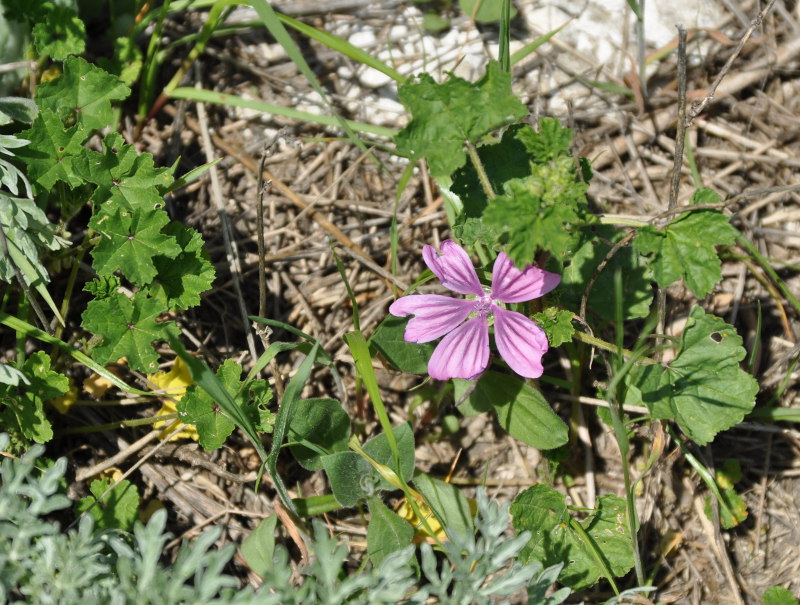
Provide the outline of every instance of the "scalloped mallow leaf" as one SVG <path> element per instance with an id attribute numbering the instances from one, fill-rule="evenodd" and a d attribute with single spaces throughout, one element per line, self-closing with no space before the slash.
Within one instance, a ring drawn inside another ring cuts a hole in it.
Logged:
<path id="1" fill-rule="evenodd" d="M 759 387 L 757 381 L 740 367 L 739 363 L 746 355 L 741 338 L 734 327 L 724 322 L 721 318 L 705 313 L 701 307 L 694 307 L 682 335 L 676 357 L 666 366 L 659 364 L 635 367 L 628 381 L 627 403 L 647 406 L 654 418 L 676 421 L 684 434 L 702 446 L 712 441 L 718 433 L 738 424 L 753 408 Z"/>

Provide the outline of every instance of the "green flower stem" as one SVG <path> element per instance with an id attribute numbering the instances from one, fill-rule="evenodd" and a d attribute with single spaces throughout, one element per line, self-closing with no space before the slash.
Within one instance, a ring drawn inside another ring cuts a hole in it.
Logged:
<path id="1" fill-rule="evenodd" d="M 469 141 L 465 141 L 465 145 L 467 152 L 479 178 L 482 187 L 489 200 L 497 198 L 497 196 L 493 190 L 487 174 L 474 145 Z"/>
<path id="2" fill-rule="evenodd" d="M 613 344 L 588 334 L 577 331 L 572 335 L 575 339 L 600 349 L 614 353 L 620 352 L 617 346 Z M 641 356 L 636 356 L 632 351 L 622 348 L 621 352 L 624 358 L 629 359 L 635 356 L 637 365 L 653 365 L 659 363 L 649 357 Z"/>

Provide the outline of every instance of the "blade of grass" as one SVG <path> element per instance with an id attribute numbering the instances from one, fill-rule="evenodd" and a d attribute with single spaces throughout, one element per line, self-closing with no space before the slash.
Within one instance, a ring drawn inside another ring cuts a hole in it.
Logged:
<path id="1" fill-rule="evenodd" d="M 330 248 L 338 271 L 344 284 L 353 309 L 352 313 L 354 330 L 360 333 L 359 308 L 354 292 L 347 277 L 344 266 L 339 257 L 332 242 L 330 242 Z"/>
<path id="2" fill-rule="evenodd" d="M 308 381 L 315 361 L 320 350 L 319 344 L 315 342 L 309 354 L 302 362 L 297 372 L 289 382 L 283 396 L 273 430 L 273 439 L 269 454 L 265 460 L 265 465 L 282 502 L 286 508 L 296 515 L 299 514 L 277 470 L 277 461 L 287 430 L 295 411 L 296 404 L 299 399 L 303 388 Z"/>
<path id="3" fill-rule="evenodd" d="M 759 252 L 755 246 L 743 235 L 740 232 L 737 236 L 737 242 L 744 247 L 747 251 L 758 263 L 769 276 L 782 293 L 798 313 L 800 313 L 800 302 L 794 294 L 789 289 L 784 280 L 779 277 L 770 264 Z"/>
<path id="4" fill-rule="evenodd" d="M 510 52 L 509 48 L 510 42 L 511 0 L 503 0 L 500 23 L 499 44 L 498 60 L 503 71 L 510 74 L 511 61 L 510 63 Z"/>
<path id="5" fill-rule="evenodd" d="M 377 70 L 383 73 L 399 83 L 405 80 L 405 77 L 392 68 L 375 57 L 345 40 L 323 30 L 319 30 L 285 15 L 280 13 L 276 13 L 279 20 L 285 24 L 339 53 L 367 66 Z"/>
<path id="6" fill-rule="evenodd" d="M 183 175 L 172 183 L 163 193 L 172 193 L 198 179 L 212 167 L 218 164 L 222 158 L 220 157 L 193 169 Z"/>
<path id="7" fill-rule="evenodd" d="M 557 34 L 572 21 L 572 18 L 560 26 L 553 30 L 537 38 L 524 46 L 511 55 L 510 60 L 511 65 L 515 65 L 543 45 L 548 42 L 551 38 Z"/>
<path id="8" fill-rule="evenodd" d="M 398 131 L 392 129 L 354 121 L 323 115 L 316 114 L 252 99 L 247 99 L 237 96 L 204 89 L 197 89 L 189 87 L 179 87 L 171 91 L 170 97 L 234 107 L 242 107 L 270 114 L 283 116 L 306 122 L 310 122 L 328 126 L 341 126 L 343 121 L 351 131 L 357 131 L 389 138 L 393 137 Z"/>
<path id="9" fill-rule="evenodd" d="M 345 334 L 344 338 L 354 358 L 357 374 L 364 384 L 382 428 L 386 435 L 389 446 L 393 454 L 398 474 L 401 474 L 399 449 L 393 432 L 391 422 L 383 402 L 372 365 L 372 361 L 367 342 L 363 334 L 359 330 Z"/>
<path id="10" fill-rule="evenodd" d="M 250 0 L 249 4 L 254 8 L 265 26 L 271 34 L 284 49 L 300 71 L 307 79 L 313 88 L 321 97 L 338 123 L 339 127 L 343 129 L 352 143 L 362 151 L 375 160 L 376 164 L 383 168 L 382 164 L 356 135 L 348 123 L 340 116 L 331 103 L 327 93 L 322 87 L 297 46 L 289 35 L 280 19 L 267 0 Z"/>
<path id="11" fill-rule="evenodd" d="M 16 331 L 17 333 L 57 347 L 65 352 L 76 361 L 84 365 L 122 390 L 128 393 L 153 397 L 158 395 L 132 387 L 117 376 L 69 344 L 26 322 L 4 312 L 0 310 L 0 323 Z"/>

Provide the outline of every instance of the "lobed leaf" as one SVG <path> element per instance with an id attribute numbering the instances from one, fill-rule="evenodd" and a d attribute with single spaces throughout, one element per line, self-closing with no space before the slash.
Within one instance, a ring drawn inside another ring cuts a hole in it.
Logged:
<path id="1" fill-rule="evenodd" d="M 517 121 L 527 114 L 527 109 L 511 91 L 511 76 L 500 68 L 498 63 L 490 62 L 484 76 L 473 84 L 453 75 L 445 82 L 439 85 L 427 74 L 422 74 L 400 85 L 398 92 L 399 99 L 408 109 L 412 115 L 411 121 L 395 138 L 398 152 L 414 160 L 427 159 L 431 174 L 436 177 L 449 175 L 464 164 L 466 160 L 465 143 L 476 144 L 487 134 L 501 127 Z"/>
<path id="2" fill-rule="evenodd" d="M 114 76 L 78 57 L 71 56 L 64 62 L 62 76 L 42 84 L 37 88 L 36 99 L 37 103 L 42 110 L 47 109 L 55 113 L 66 126 L 77 125 L 88 133 L 108 126 L 115 120 L 111 102 L 124 100 L 130 93 L 130 89 Z"/>
<path id="3" fill-rule="evenodd" d="M 153 374 L 158 368 L 158 355 L 153 348 L 152 342 L 169 340 L 169 335 L 178 332 L 172 321 L 159 322 L 158 318 L 164 311 L 162 304 L 148 295 L 145 291 L 139 291 L 130 298 L 121 293 L 116 293 L 106 298 L 92 300 L 82 315 L 82 324 L 85 329 L 102 337 L 102 342 L 92 348 L 92 355 L 99 364 L 103 365 L 123 357 L 127 358 L 130 369 Z"/>
<path id="4" fill-rule="evenodd" d="M 530 531 L 532 536 L 519 556 L 524 561 L 539 561 L 546 566 L 563 563 L 564 567 L 558 581 L 577 590 L 591 586 L 602 577 L 607 577 L 609 572 L 616 577 L 626 574 L 633 566 L 633 558 L 631 538 L 626 523 L 625 500 L 612 494 L 599 497 L 596 507 L 587 518 L 579 522 L 572 519 L 564 495 L 542 484 L 538 484 L 520 493 L 511 505 L 512 523 L 517 532 Z"/>
<path id="5" fill-rule="evenodd" d="M 715 210 L 699 210 L 682 215 L 660 230 L 648 226 L 640 229 L 633 245 L 642 254 L 648 257 L 656 281 L 662 289 L 683 278 L 687 287 L 699 298 L 705 297 L 721 279 L 721 264 L 715 246 L 734 244 L 737 231 L 729 223 L 729 218 Z M 718 201 L 720 197 L 709 190 L 700 189 L 696 192 L 692 199 L 692 203 L 706 203 Z"/>
<path id="6" fill-rule="evenodd" d="M 712 441 L 718 433 L 739 423 L 753 409 L 759 386 L 756 380 L 738 366 L 746 353 L 736 329 L 717 317 L 705 313 L 701 307 L 693 307 L 680 341 L 676 357 L 666 366 L 659 365 L 635 366 L 631 374 L 626 403 L 645 404 L 655 418 L 675 420 L 686 435 L 698 444 L 704 445 Z"/>

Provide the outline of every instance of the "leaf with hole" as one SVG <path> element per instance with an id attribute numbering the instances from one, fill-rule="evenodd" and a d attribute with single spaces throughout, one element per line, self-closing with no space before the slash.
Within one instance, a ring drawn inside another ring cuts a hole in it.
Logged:
<path id="1" fill-rule="evenodd" d="M 675 420 L 683 432 L 696 443 L 704 445 L 712 441 L 718 433 L 739 423 L 754 407 L 759 385 L 751 375 L 741 369 L 739 364 L 746 354 L 742 341 L 735 328 L 718 317 L 706 314 L 700 306 L 693 308 L 681 338 L 675 358 L 666 366 L 659 364 L 634 367 L 628 378 L 627 403 L 647 406 L 654 418 Z"/>

